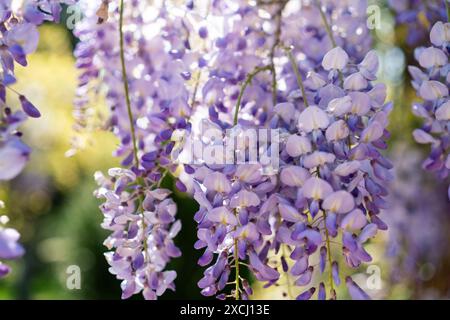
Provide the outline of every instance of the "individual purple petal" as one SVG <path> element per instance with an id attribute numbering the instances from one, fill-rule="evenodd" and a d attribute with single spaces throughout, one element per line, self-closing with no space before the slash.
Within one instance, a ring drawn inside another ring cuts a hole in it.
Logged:
<path id="1" fill-rule="evenodd" d="M 314 130 L 321 129 L 326 129 L 329 124 L 329 118 L 325 111 L 316 106 L 309 106 L 301 113 L 298 119 L 298 126 L 299 130 L 308 133 Z"/>
<path id="2" fill-rule="evenodd" d="M 258 196 L 253 192 L 245 190 L 242 190 L 233 196 L 230 202 L 230 207 L 233 208 L 244 208 L 248 207 L 257 206 L 260 204 L 260 200 Z"/>
<path id="3" fill-rule="evenodd" d="M 222 206 L 223 207 L 218 207 L 211 210 L 207 215 L 207 219 L 213 222 L 220 223 L 224 225 L 230 225 L 234 226 L 237 225 L 237 219 L 235 215 L 229 211 L 226 207 Z"/>
<path id="4" fill-rule="evenodd" d="M 309 153 L 312 149 L 311 143 L 309 139 L 308 138 L 296 135 L 290 135 L 286 143 L 286 152 L 292 157 L 297 157 L 303 154 Z"/>
<path id="5" fill-rule="evenodd" d="M 328 213 L 326 218 L 325 221 L 325 225 L 331 237 L 336 237 L 338 232 L 337 227 L 337 215 L 333 212 L 329 212 L 331 213 Z"/>
<path id="6" fill-rule="evenodd" d="M 326 295 L 325 286 L 323 282 L 322 281 L 319 285 L 318 298 L 318 300 L 326 300 Z"/>
<path id="7" fill-rule="evenodd" d="M 359 67 L 361 74 L 363 74 L 366 79 L 371 80 L 375 80 L 375 76 L 378 70 L 379 65 L 379 61 L 378 56 L 375 50 L 370 50 L 366 55 L 363 60 L 359 65 Z"/>
<path id="8" fill-rule="evenodd" d="M 262 175 L 261 165 L 247 164 L 242 164 L 237 167 L 235 175 L 241 180 L 248 183 L 254 183 L 260 180 Z"/>
<path id="9" fill-rule="evenodd" d="M 352 101 L 351 97 L 347 95 L 347 96 L 342 97 L 333 99 L 328 103 L 327 110 L 336 116 L 342 116 L 350 112 L 350 111 L 352 107 Z"/>
<path id="10" fill-rule="evenodd" d="M 314 269 L 311 265 L 304 273 L 300 275 L 300 277 L 295 281 L 295 285 L 299 286 L 303 286 L 308 285 L 311 281 Z"/>
<path id="11" fill-rule="evenodd" d="M 249 259 L 251 267 L 254 268 L 258 275 L 259 280 L 268 281 L 273 280 L 277 280 L 280 276 L 278 272 L 274 269 L 262 263 L 258 256 L 257 255 L 254 251 L 250 251 L 252 252 L 249 252 Z"/>
<path id="12" fill-rule="evenodd" d="M 343 245 L 347 248 L 352 252 L 356 251 L 358 247 L 358 246 L 357 242 L 354 236 L 349 232 L 345 231 L 343 234 L 342 241 L 343 241 Z"/>
<path id="13" fill-rule="evenodd" d="M 311 229 L 308 228 L 302 232 L 297 236 L 297 239 L 305 239 L 316 247 L 320 245 L 322 241 L 322 235 L 317 230 Z"/>
<path id="14" fill-rule="evenodd" d="M 367 225 L 366 225 L 359 235 L 358 237 L 358 241 L 361 243 L 363 243 L 367 241 L 369 239 L 375 236 L 378 230 L 378 228 L 376 224 L 372 223 Z"/>
<path id="15" fill-rule="evenodd" d="M 347 138 L 349 134 L 349 130 L 347 124 L 342 120 L 338 120 L 330 125 L 327 129 L 326 132 L 326 139 L 331 142 L 334 141 L 341 140 Z"/>
<path id="16" fill-rule="evenodd" d="M 231 184 L 227 178 L 223 173 L 219 172 L 215 172 L 211 174 L 206 176 L 203 183 L 208 190 L 214 191 L 222 193 L 229 193 L 231 190 Z"/>
<path id="17" fill-rule="evenodd" d="M 317 290 L 313 287 L 309 289 L 297 296 L 296 300 L 309 300 L 315 292 Z"/>
<path id="18" fill-rule="evenodd" d="M 39 111 L 25 96 L 21 95 L 20 94 L 19 98 L 23 111 L 29 116 L 33 118 L 39 118 L 41 115 Z"/>
<path id="19" fill-rule="evenodd" d="M 323 208 L 331 212 L 342 214 L 351 211 L 355 205 L 353 196 L 347 191 L 340 190 L 332 193 L 327 196 L 324 201 L 322 205 Z"/>
<path id="20" fill-rule="evenodd" d="M 345 229 L 348 228 L 351 230 L 358 230 L 364 227 L 367 223 L 367 219 L 363 212 L 360 209 L 356 209 L 345 215 L 341 222 L 341 228 Z"/>
<path id="21" fill-rule="evenodd" d="M 343 70 L 346 66 L 349 60 L 349 57 L 347 53 L 340 47 L 335 47 L 326 53 L 323 59 L 322 64 L 323 68 L 328 71 L 334 69 L 339 70 Z"/>
<path id="22" fill-rule="evenodd" d="M 13 139 L 8 142 L 0 147 L 0 180 L 10 180 L 16 177 L 23 169 L 28 161 L 30 152 L 30 148 L 23 143 L 18 139 Z"/>
<path id="23" fill-rule="evenodd" d="M 433 26 L 430 33 L 430 40 L 432 44 L 438 47 L 442 46 L 445 42 L 450 42 L 450 31 L 449 33 L 450 27 L 450 23 L 444 23 L 441 21 L 437 21 Z"/>
<path id="24" fill-rule="evenodd" d="M 365 115 L 369 112 L 370 108 L 371 98 L 369 94 L 368 93 L 355 91 L 356 92 L 350 92 L 349 95 L 351 98 L 352 103 L 351 108 L 351 113 L 361 116 Z"/>
<path id="25" fill-rule="evenodd" d="M 322 246 L 320 249 L 320 259 L 319 264 L 320 268 L 320 272 L 323 273 L 325 269 L 326 265 L 327 254 L 327 250 L 325 246 Z"/>
<path id="26" fill-rule="evenodd" d="M 435 113 L 436 119 L 442 121 L 446 121 L 450 120 L 450 100 L 449 100 L 444 103 L 437 109 Z"/>
<path id="27" fill-rule="evenodd" d="M 293 222 L 297 222 L 301 220 L 303 218 L 302 217 L 297 209 L 293 207 L 288 204 L 280 203 L 278 207 L 279 207 L 279 210 L 281 217 L 287 221 Z"/>
<path id="28" fill-rule="evenodd" d="M 329 183 L 322 179 L 315 177 L 310 177 L 305 183 L 303 187 L 303 195 L 308 198 L 313 198 L 311 199 L 319 200 L 323 199 L 333 192 L 333 190 Z"/>
<path id="29" fill-rule="evenodd" d="M 441 50 L 433 47 L 431 47 L 424 49 L 420 54 L 418 60 L 420 65 L 424 68 L 440 67 L 448 63 L 448 59 L 445 53 Z"/>
<path id="30" fill-rule="evenodd" d="M 277 104 L 274 108 L 274 111 L 282 118 L 284 122 L 289 123 L 294 117 L 295 112 L 295 108 L 293 104 L 288 102 L 284 102 L 286 103 L 281 103 Z"/>
<path id="31" fill-rule="evenodd" d="M 366 89 L 368 86 L 368 82 L 366 78 L 359 72 L 352 74 L 346 78 L 345 77 L 344 84 L 344 88 L 345 90 L 358 91 Z"/>
<path id="32" fill-rule="evenodd" d="M 244 226 L 239 227 L 236 231 L 236 237 L 245 240 L 249 241 L 250 243 L 256 241 L 259 237 L 259 233 L 255 224 L 253 223 L 249 223 Z"/>
<path id="33" fill-rule="evenodd" d="M 306 180 L 310 178 L 310 172 L 305 169 L 301 167 L 297 166 L 289 166 L 287 167 L 282 169 L 280 176 L 280 179 L 282 183 L 288 186 L 295 187 L 299 187 L 303 186 Z"/>
<path id="34" fill-rule="evenodd" d="M 366 293 L 355 283 L 351 277 L 346 277 L 346 285 L 349 293 L 353 300 L 370 300 L 370 298 L 367 293 Z"/>
<path id="35" fill-rule="evenodd" d="M 415 129 L 413 132 L 414 139 L 419 143 L 423 144 L 436 143 L 437 141 L 433 136 L 426 132 L 421 129 Z"/>
<path id="36" fill-rule="evenodd" d="M 361 138 L 363 142 L 368 143 L 375 141 L 379 139 L 383 136 L 384 130 L 383 126 L 377 121 L 373 121 L 366 127 L 368 128 L 364 129 L 361 135 Z"/>
<path id="37" fill-rule="evenodd" d="M 309 169 L 322 166 L 328 163 L 333 163 L 336 157 L 334 154 L 326 152 L 318 151 L 314 151 L 313 153 L 308 155 L 304 157 L 303 164 L 305 168 Z"/>
<path id="38" fill-rule="evenodd" d="M 338 286 L 339 286 L 341 282 L 339 275 L 339 266 L 337 262 L 333 260 L 331 269 L 333 281 L 337 287 Z"/>
<path id="39" fill-rule="evenodd" d="M 420 96 L 424 99 L 430 101 L 431 101 L 442 98 L 448 96 L 448 87 L 440 82 L 435 80 L 431 80 L 429 81 L 424 81 L 420 87 L 419 92 Z"/>
<path id="40" fill-rule="evenodd" d="M 334 173 L 340 176 L 344 177 L 354 173 L 359 169 L 361 165 L 359 161 L 349 161 L 339 165 L 334 169 Z"/>

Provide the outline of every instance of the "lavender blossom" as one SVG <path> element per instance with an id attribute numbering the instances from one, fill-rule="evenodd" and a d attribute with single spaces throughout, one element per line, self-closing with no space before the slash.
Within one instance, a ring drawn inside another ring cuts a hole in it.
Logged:
<path id="1" fill-rule="evenodd" d="M 174 290 L 175 286 L 173 282 L 176 277 L 176 272 L 171 270 L 165 270 L 167 263 L 173 258 L 178 257 L 182 254 L 172 241 L 181 229 L 181 222 L 175 219 L 177 208 L 172 199 L 168 198 L 170 191 L 165 189 L 156 189 L 146 192 L 143 200 L 136 199 L 143 196 L 140 189 L 134 189 L 130 185 L 135 184 L 137 177 L 132 171 L 118 168 L 109 170 L 109 178 L 104 177 L 100 172 L 96 172 L 96 179 L 100 187 L 94 194 L 99 198 L 106 200 L 100 207 L 104 215 L 103 228 L 111 231 L 111 235 L 103 242 L 110 251 L 104 254 L 111 267 L 109 271 L 122 281 L 122 298 L 125 299 L 142 291 L 144 298 L 153 300 L 160 296 L 168 289 Z M 140 201 L 140 207 L 135 206 Z"/>
<path id="2" fill-rule="evenodd" d="M 448 48 L 450 41 L 449 35 L 450 23 L 445 23 L 438 21 L 433 27 L 430 32 L 430 39 L 433 46 L 426 48 L 417 48 L 414 55 L 423 69 L 413 66 L 408 67 L 413 80 L 412 84 L 419 96 L 423 99 L 423 103 L 414 103 L 412 109 L 414 114 L 424 120 L 423 126 L 413 132 L 414 137 L 417 142 L 421 144 L 431 144 L 431 151 L 429 157 L 423 162 L 423 169 L 434 172 L 442 181 L 448 178 L 450 167 L 450 102 L 448 86 L 450 82 L 449 73 L 450 65 L 448 59 L 449 55 Z M 447 193 L 450 199 L 450 186 Z"/>

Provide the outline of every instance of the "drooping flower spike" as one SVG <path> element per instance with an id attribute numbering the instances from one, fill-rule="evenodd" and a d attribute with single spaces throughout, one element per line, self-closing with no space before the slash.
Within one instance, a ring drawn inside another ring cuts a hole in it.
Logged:
<path id="1" fill-rule="evenodd" d="M 448 180 L 450 169 L 450 99 L 449 95 L 450 75 L 449 51 L 450 39 L 450 23 L 439 21 L 435 23 L 430 32 L 430 39 L 432 46 L 425 48 L 417 48 L 415 51 L 415 56 L 421 68 L 414 66 L 409 66 L 409 71 L 413 79 L 412 85 L 423 102 L 417 102 L 413 104 L 412 110 L 415 115 L 423 119 L 423 124 L 421 128 L 414 130 L 413 134 L 416 141 L 421 144 L 429 144 L 431 148 L 430 156 L 423 162 L 423 169 L 436 173 L 441 180 Z M 450 185 L 447 193 L 450 200 Z"/>
<path id="2" fill-rule="evenodd" d="M 14 72 L 16 65 L 27 66 L 27 56 L 37 49 L 39 38 L 38 26 L 46 21 L 59 22 L 62 4 L 74 4 L 77 0 L 30 0 L 12 3 L 8 0 L 1 0 L 0 5 L 0 138 L 0 181 L 9 181 L 20 174 L 28 161 L 31 150 L 22 140 L 22 134 L 19 130 L 20 126 L 28 117 L 37 118 L 41 116 L 39 110 L 25 97 L 10 87 L 17 81 Z M 12 259 L 20 257 L 23 253 L 23 249 L 18 242 L 20 236 L 15 229 L 3 227 L 2 217 L 0 217 L 0 259 Z M 7 92 L 13 93 L 19 100 L 22 110 L 13 110 L 9 105 Z M 0 261 L 0 278 L 9 273 L 9 267 Z M 6 215 L 3 220 L 7 220 Z"/>

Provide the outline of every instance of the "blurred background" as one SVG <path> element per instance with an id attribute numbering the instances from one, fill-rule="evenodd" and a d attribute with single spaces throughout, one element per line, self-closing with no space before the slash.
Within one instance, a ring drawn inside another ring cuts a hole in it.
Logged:
<path id="1" fill-rule="evenodd" d="M 11 219 L 10 225 L 19 230 L 27 253 L 23 258 L 12 263 L 14 272 L 0 282 L 0 299 L 120 299 L 120 284 L 109 271 L 103 254 L 107 249 L 101 244 L 108 234 L 99 227 L 103 216 L 98 208 L 99 202 L 92 194 L 96 186 L 92 176 L 96 170 L 105 171 L 119 163 L 111 156 L 117 142 L 112 134 L 93 128 L 90 132 L 80 133 L 73 130 L 72 104 L 75 90 L 77 73 L 72 52 L 77 39 L 62 25 L 44 25 L 40 27 L 41 39 L 38 51 L 30 57 L 28 68 L 18 71 L 19 84 L 15 87 L 38 106 L 44 116 L 38 120 L 29 120 L 23 129 L 25 142 L 33 148 L 32 158 L 25 171 L 16 179 L 0 186 L 0 198 L 4 199 L 6 207 L 0 214 L 8 214 Z M 410 113 L 411 103 L 417 98 L 409 83 L 410 79 L 405 71 L 408 64 L 414 64 L 413 52 L 408 40 L 410 30 L 405 26 L 395 27 L 395 14 L 383 6 L 381 28 L 374 32 L 374 45 L 381 57 L 380 81 L 388 83 L 390 98 L 395 104 L 390 126 L 392 137 L 388 152 L 396 167 L 395 172 L 396 180 L 392 185 L 391 208 L 382 214 L 391 229 L 369 244 L 368 249 L 373 255 L 374 261 L 358 270 L 356 280 L 374 299 L 450 299 L 450 210 L 445 183 L 440 183 L 431 174 L 423 172 L 420 167 L 428 149 L 412 142 L 412 130 L 421 123 Z M 176 293 L 168 292 L 162 299 L 202 299 L 196 284 L 204 271 L 195 265 L 199 255 L 193 248 L 196 233 L 193 216 L 197 209 L 195 202 L 183 194 L 175 194 L 183 229 L 176 242 L 184 254 L 171 265 L 178 273 Z M 255 298 L 283 299 L 291 295 L 295 297 L 298 290 L 290 285 L 292 279 L 282 279 L 280 286 L 262 290 L 261 284 L 255 284 Z M 81 290 L 67 289 L 67 268 L 73 264 L 81 268 Z M 106 108 L 100 98 L 94 98 L 99 119 Z M 74 143 L 82 149 L 75 153 L 69 150 Z M 345 284 L 337 288 L 345 295 Z M 172 188 L 172 181 L 166 181 L 166 187 Z M 428 38 L 418 39 L 425 45 Z M 366 280 L 375 275 L 372 282 Z"/>

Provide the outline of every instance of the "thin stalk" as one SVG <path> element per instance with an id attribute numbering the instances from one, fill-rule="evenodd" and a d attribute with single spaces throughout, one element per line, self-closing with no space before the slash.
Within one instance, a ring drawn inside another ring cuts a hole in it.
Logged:
<path id="1" fill-rule="evenodd" d="M 294 71 L 298 85 L 301 90 L 302 96 L 306 107 L 310 106 L 307 100 L 306 93 L 304 86 L 302 77 L 298 69 L 298 66 L 296 62 L 295 58 L 292 53 L 292 50 L 287 48 L 284 50 L 286 50 L 289 60 Z"/>
<path id="2" fill-rule="evenodd" d="M 275 65 L 274 61 L 276 48 L 280 44 L 282 21 L 282 14 L 285 7 L 287 3 L 287 1 L 281 3 L 275 15 L 276 25 L 274 41 L 270 51 L 270 60 L 272 71 L 272 99 L 273 105 L 275 105 L 277 101 L 277 77 Z"/>
<path id="3" fill-rule="evenodd" d="M 248 74 L 246 79 L 241 88 L 237 101 L 235 108 L 234 119 L 234 125 L 237 125 L 238 121 L 238 116 L 241 103 L 244 94 L 246 89 L 251 83 L 255 76 L 261 72 L 269 70 L 272 70 L 272 66 L 268 66 L 260 67 L 256 67 L 254 71 Z"/>
<path id="4" fill-rule="evenodd" d="M 129 120 L 131 137 L 132 137 L 133 151 L 134 158 L 136 167 L 139 167 L 139 163 L 137 142 L 134 123 L 133 115 L 131 107 L 131 103 L 128 80 L 126 65 L 125 61 L 124 38 L 123 28 L 124 10 L 124 0 L 120 0 L 119 23 L 120 45 L 120 55 L 122 74 L 122 79 L 123 83 L 128 116 Z M 138 210 L 141 209 L 144 198 L 142 193 L 138 198 Z M 147 242 L 143 240 L 144 256 L 144 260 L 147 261 Z M 142 219 L 142 225 L 144 233 L 147 227 L 145 222 L 145 218 L 143 212 L 141 213 Z M 138 185 L 144 187 L 145 185 L 144 181 L 139 176 L 137 180 Z"/>
<path id="5" fill-rule="evenodd" d="M 332 266 L 331 247 L 331 243 L 330 236 L 328 230 L 326 226 L 326 220 L 327 216 L 325 210 L 322 210 L 323 215 L 322 216 L 322 220 L 324 224 L 325 234 L 325 240 L 327 251 L 327 257 L 329 268 L 329 274 L 330 292 L 333 293 L 334 291 L 333 279 L 332 274 Z M 317 167 L 317 173 L 316 171 L 317 177 L 321 178 L 320 177 L 320 169 L 321 168 Z"/>
<path id="6" fill-rule="evenodd" d="M 316 4 L 318 8 L 324 25 L 327 33 L 332 43 L 333 47 L 336 47 L 337 45 L 333 34 L 331 28 L 329 24 L 326 16 L 322 9 L 322 8 L 321 4 L 319 0 L 316 0 Z"/>
<path id="7" fill-rule="evenodd" d="M 330 292 L 334 292 L 333 278 L 332 275 L 332 263 L 330 239 L 328 230 L 326 226 L 325 227 L 325 237 L 327 252 L 327 256 L 329 268 L 329 278 L 330 288 Z M 323 217 L 324 225 L 327 217 L 325 210 L 323 210 Z"/>
<path id="8" fill-rule="evenodd" d="M 235 276 L 235 300 L 239 300 L 240 298 L 240 281 L 240 273 L 239 268 L 240 266 L 238 252 L 238 241 L 236 238 L 234 241 L 234 248 Z"/>
<path id="9" fill-rule="evenodd" d="M 120 3 L 119 29 L 120 37 L 120 55 L 122 74 L 122 78 L 124 86 L 125 97 L 128 116 L 129 117 L 130 131 L 132 139 L 134 159 L 137 167 L 139 164 L 137 142 L 135 131 L 134 121 L 131 106 L 131 101 L 130 97 L 128 79 L 125 60 L 124 39 L 123 27 L 124 9 L 124 0 L 121 0 Z"/>

